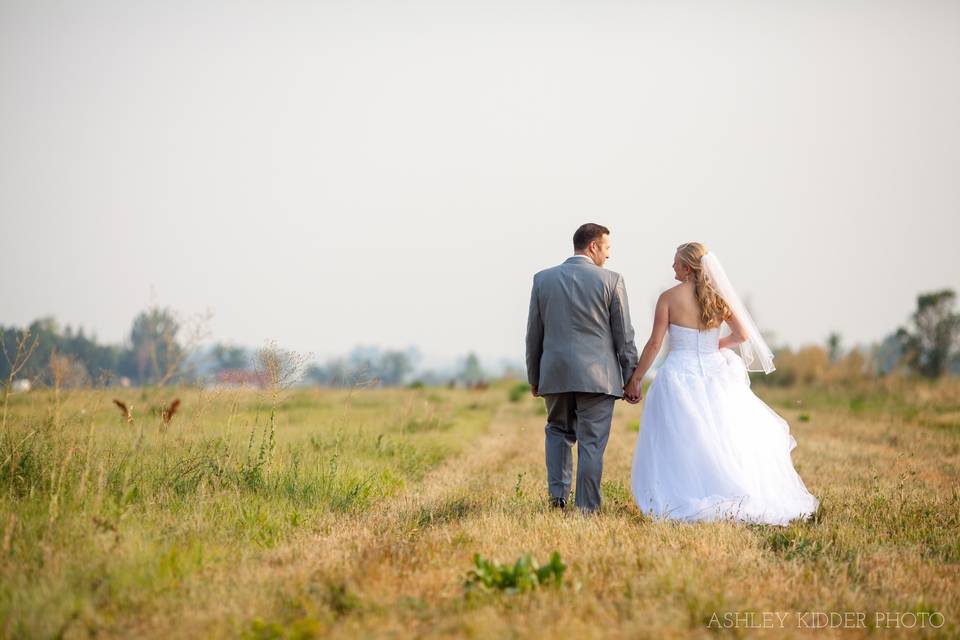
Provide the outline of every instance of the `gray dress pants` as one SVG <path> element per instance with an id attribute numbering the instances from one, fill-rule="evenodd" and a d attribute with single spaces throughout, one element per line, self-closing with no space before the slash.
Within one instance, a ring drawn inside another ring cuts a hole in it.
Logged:
<path id="1" fill-rule="evenodd" d="M 601 506 L 600 490 L 604 451 L 608 441 L 616 396 L 598 393 L 566 392 L 557 394 L 544 394 L 548 416 L 545 431 L 545 452 L 549 495 L 554 498 L 568 499 L 572 477 L 572 445 L 576 443 L 578 447 L 578 459 L 575 504 L 580 510 L 592 512 Z"/>

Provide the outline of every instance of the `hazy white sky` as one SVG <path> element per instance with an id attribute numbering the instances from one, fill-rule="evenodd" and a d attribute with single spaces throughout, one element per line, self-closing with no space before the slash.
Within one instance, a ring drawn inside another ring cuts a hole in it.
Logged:
<path id="1" fill-rule="evenodd" d="M 417 344 L 427 354 L 448 357 L 475 350 L 486 356 L 521 360 L 531 274 L 569 256 L 572 233 L 581 222 L 600 222 L 613 230 L 611 268 L 624 274 L 639 342 L 647 337 L 654 298 L 671 283 L 673 250 L 683 241 L 701 240 L 719 255 L 765 329 L 791 344 L 819 341 L 835 329 L 850 343 L 880 339 L 908 317 L 918 291 L 960 285 L 960 2 L 521 2 L 132 2 L 0 2 L 0 324 L 22 324 L 47 313 L 115 342 L 124 339 L 134 315 L 152 300 L 189 313 L 212 308 L 214 337 L 255 346 L 267 339 L 320 354 L 344 352 L 359 343 L 395 347 Z"/>

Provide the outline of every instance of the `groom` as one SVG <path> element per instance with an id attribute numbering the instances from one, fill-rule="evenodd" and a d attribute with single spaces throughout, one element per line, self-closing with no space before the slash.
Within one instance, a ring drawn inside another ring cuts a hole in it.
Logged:
<path id="1" fill-rule="evenodd" d="M 573 237 L 574 255 L 559 265 L 539 272 L 534 277 L 526 335 L 526 364 L 532 395 L 544 397 L 548 415 L 545 430 L 545 450 L 550 505 L 563 509 L 566 505 L 572 478 L 572 444 L 578 444 L 578 457 L 575 506 L 585 512 L 595 512 L 601 505 L 600 487 L 604 452 L 608 440 L 615 400 L 624 396 L 624 384 L 629 380 L 638 360 L 623 277 L 602 267 L 610 255 L 609 229 L 589 222 L 578 228 Z M 640 399 L 631 394 L 627 400 L 635 404 Z"/>

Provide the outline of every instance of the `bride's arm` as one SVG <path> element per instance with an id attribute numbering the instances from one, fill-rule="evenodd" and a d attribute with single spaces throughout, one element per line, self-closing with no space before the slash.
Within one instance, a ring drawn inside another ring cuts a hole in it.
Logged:
<path id="1" fill-rule="evenodd" d="M 639 398 L 642 380 L 659 353 L 669 322 L 668 302 L 665 293 L 658 298 L 654 316 L 654 322 L 651 334 L 642 351 L 638 364 L 625 388 L 629 391 L 629 395 Z"/>
<path id="2" fill-rule="evenodd" d="M 736 346 L 746 341 L 746 331 L 742 324 L 731 313 L 726 319 L 727 324 L 731 329 L 732 333 L 720 339 L 719 344 L 719 349 L 730 348 Z"/>

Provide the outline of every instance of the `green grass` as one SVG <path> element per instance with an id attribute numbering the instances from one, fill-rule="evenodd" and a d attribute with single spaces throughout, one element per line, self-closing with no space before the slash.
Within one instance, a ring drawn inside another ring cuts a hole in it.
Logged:
<path id="1" fill-rule="evenodd" d="M 724 523 L 685 524 L 650 520 L 635 509 L 628 480 L 642 407 L 618 403 L 605 459 L 602 513 L 589 518 L 548 508 L 544 499 L 543 403 L 518 384 L 502 383 L 481 391 L 422 388 L 341 391 L 301 390 L 278 396 L 247 391 L 145 390 L 34 392 L 12 396 L 7 430 L 0 435 L 0 637 L 172 636 L 265 638 L 380 637 L 704 636 L 715 613 L 777 611 L 867 611 L 869 628 L 844 632 L 844 636 L 870 635 L 874 611 L 940 612 L 947 622 L 930 637 L 956 637 L 960 612 L 960 431 L 951 425 L 960 402 L 960 383 L 877 381 L 849 387 L 754 388 L 788 423 L 798 443 L 792 461 L 822 505 L 814 520 L 780 527 Z M 167 426 L 150 409 L 181 397 L 181 410 Z M 134 407 L 134 424 L 127 424 L 111 401 L 115 395 Z M 464 580 L 483 585 L 483 597 L 465 597 Z M 540 568 L 552 588 L 527 588 Z M 556 553 L 562 561 L 549 570 L 533 561 Z"/>
<path id="2" fill-rule="evenodd" d="M 129 392 L 126 402 L 148 406 L 178 395 L 186 408 L 166 426 L 146 411 L 129 426 L 111 403 L 112 391 L 85 391 L 70 393 L 55 412 L 51 394 L 41 392 L 13 397 L 8 431 L 0 436 L 0 530 L 3 536 L 3 586 L 0 590 L 0 630 L 7 636 L 53 636 L 77 617 L 101 620 L 138 609 L 178 588 L 190 576 L 255 550 L 274 548 L 298 532 L 310 529 L 322 513 L 358 513 L 398 493 L 485 430 L 495 406 L 490 394 L 454 394 L 443 390 L 419 391 L 322 392 L 297 391 L 276 404 L 254 391 L 213 393 L 182 389 Z"/>

